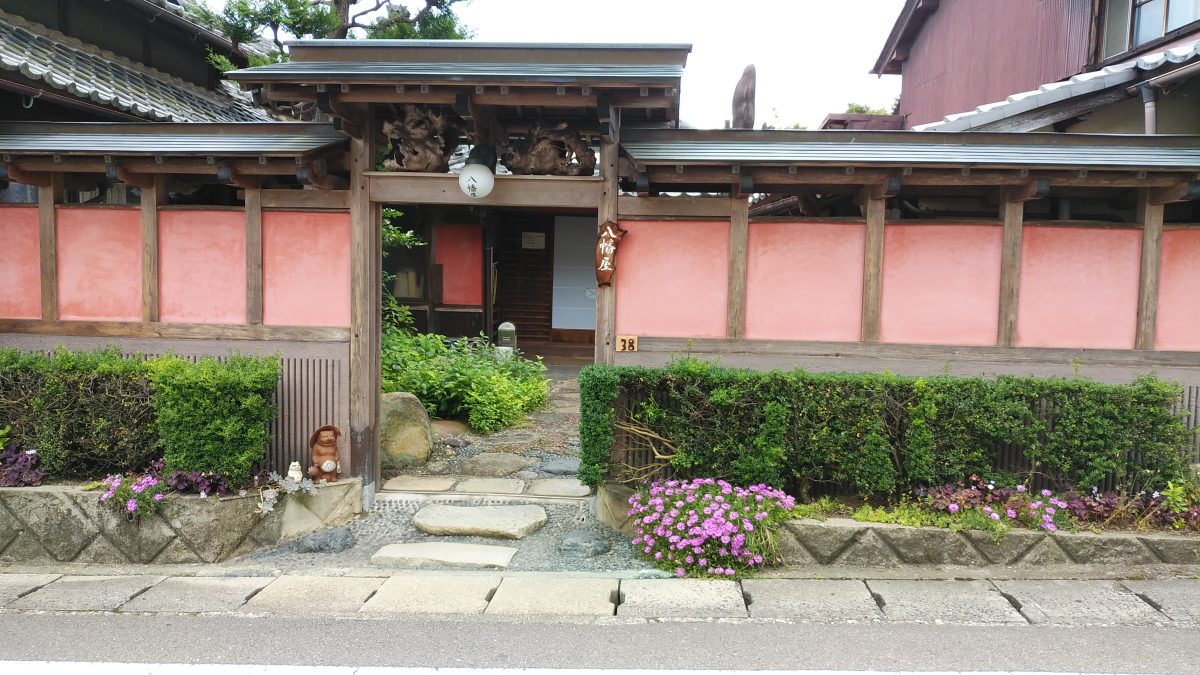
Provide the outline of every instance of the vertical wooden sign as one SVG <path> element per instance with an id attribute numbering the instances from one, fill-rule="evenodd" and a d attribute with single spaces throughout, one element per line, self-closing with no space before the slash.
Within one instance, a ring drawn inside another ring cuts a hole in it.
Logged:
<path id="1" fill-rule="evenodd" d="M 618 243 L 626 233 L 615 222 L 607 221 L 601 227 L 597 243 L 596 258 L 596 278 L 599 286 L 610 286 L 615 272 L 615 257 Z"/>

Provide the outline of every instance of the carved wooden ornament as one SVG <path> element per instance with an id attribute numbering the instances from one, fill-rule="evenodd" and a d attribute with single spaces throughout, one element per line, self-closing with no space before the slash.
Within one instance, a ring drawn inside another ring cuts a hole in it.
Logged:
<path id="1" fill-rule="evenodd" d="M 608 221 L 601 226 L 597 243 L 596 258 L 596 275 L 598 286 L 610 286 L 615 272 L 615 259 L 618 243 L 626 233 L 614 222 Z"/>

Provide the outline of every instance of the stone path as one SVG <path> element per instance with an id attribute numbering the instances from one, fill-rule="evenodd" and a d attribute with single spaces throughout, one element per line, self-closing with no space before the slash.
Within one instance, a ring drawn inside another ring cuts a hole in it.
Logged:
<path id="1" fill-rule="evenodd" d="M 1144 581 L 1075 580 L 1023 581 L 758 579 L 742 581 L 679 579 L 636 579 L 599 575 L 518 575 L 495 573 L 409 573 L 393 576 L 279 576 L 241 577 L 0 575 L 0 589 L 5 589 L 0 611 L 94 611 L 308 615 L 551 615 L 555 616 L 702 619 L 764 619 L 819 623 L 923 623 L 969 625 L 1148 625 L 1164 627 L 1200 627 L 1200 579 Z"/>

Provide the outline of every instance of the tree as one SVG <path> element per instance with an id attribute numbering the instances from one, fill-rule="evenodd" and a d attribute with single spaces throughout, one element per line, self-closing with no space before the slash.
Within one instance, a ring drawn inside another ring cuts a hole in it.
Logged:
<path id="1" fill-rule="evenodd" d="M 870 108 L 867 104 L 853 103 L 854 102 L 848 104 L 846 113 L 851 114 L 859 114 L 882 115 L 890 114 L 888 110 L 884 108 Z"/>

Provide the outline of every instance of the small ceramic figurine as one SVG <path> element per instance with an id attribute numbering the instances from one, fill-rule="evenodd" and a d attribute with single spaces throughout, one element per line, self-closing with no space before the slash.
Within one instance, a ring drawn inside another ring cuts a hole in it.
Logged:
<path id="1" fill-rule="evenodd" d="M 316 481 L 324 480 L 331 481 L 337 481 L 340 468 L 340 460 L 338 442 L 341 432 L 336 426 L 326 425 L 315 430 L 309 440 L 312 465 L 308 469 L 308 474 Z"/>

